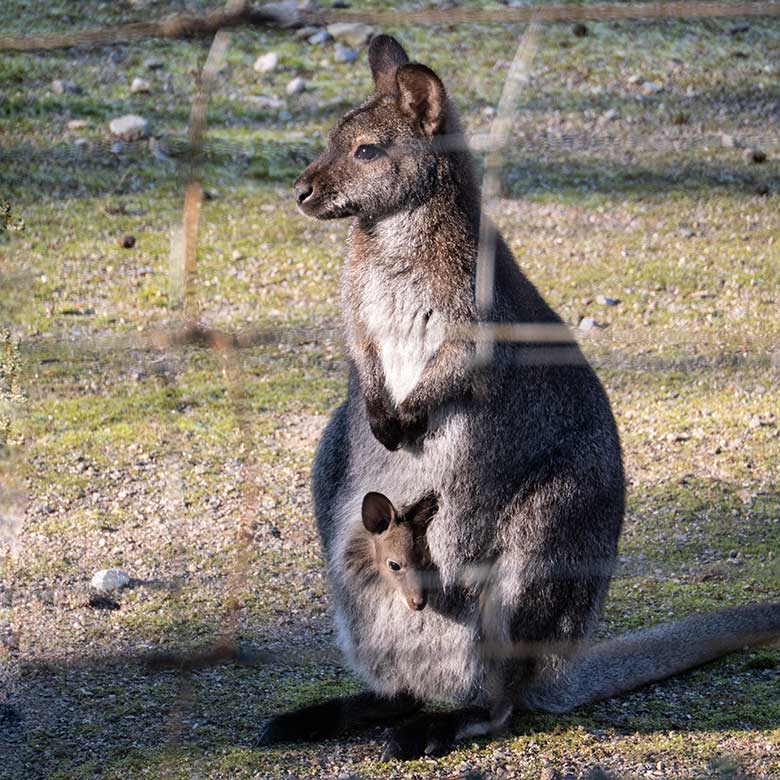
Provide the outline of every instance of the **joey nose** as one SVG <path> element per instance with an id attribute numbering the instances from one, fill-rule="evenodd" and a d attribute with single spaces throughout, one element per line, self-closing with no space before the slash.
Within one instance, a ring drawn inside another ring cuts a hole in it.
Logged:
<path id="1" fill-rule="evenodd" d="M 425 608 L 427 601 L 424 596 L 417 596 L 410 598 L 409 603 L 410 608 L 415 611 L 419 611 Z"/>
<path id="2" fill-rule="evenodd" d="M 294 191 L 298 205 L 302 205 L 313 193 L 313 187 L 309 182 L 303 181 L 297 181 L 294 186 Z"/>

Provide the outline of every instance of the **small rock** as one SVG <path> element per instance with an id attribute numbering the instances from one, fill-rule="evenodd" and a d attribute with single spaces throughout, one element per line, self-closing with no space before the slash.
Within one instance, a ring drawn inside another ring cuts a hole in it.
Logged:
<path id="1" fill-rule="evenodd" d="M 587 333 L 591 331 L 597 327 L 597 324 L 594 318 L 589 316 L 587 316 L 582 318 L 577 328 L 583 333 Z"/>
<path id="2" fill-rule="evenodd" d="M 546 767 L 542 769 L 539 780 L 561 780 L 561 775 L 559 771 L 551 767 Z"/>
<path id="3" fill-rule="evenodd" d="M 724 148 L 738 148 L 739 145 L 736 139 L 731 134 L 722 133 L 720 137 L 721 146 Z"/>
<path id="4" fill-rule="evenodd" d="M 124 248 L 129 249 L 134 247 L 136 242 L 136 238 L 132 235 L 128 234 L 121 237 L 120 241 L 120 245 Z"/>
<path id="5" fill-rule="evenodd" d="M 743 23 L 732 26 L 729 30 L 729 35 L 733 36 L 748 32 L 750 29 L 750 24 Z"/>
<path id="6" fill-rule="evenodd" d="M 688 441 L 691 438 L 689 434 L 681 432 L 672 432 L 665 436 L 666 441 L 671 443 Z"/>
<path id="7" fill-rule="evenodd" d="M 121 154 L 124 150 L 124 144 L 118 141 L 111 144 L 110 149 L 111 153 L 117 155 Z"/>
<path id="8" fill-rule="evenodd" d="M 89 124 L 86 120 L 77 119 L 68 121 L 66 126 L 69 131 L 76 131 L 85 129 L 89 127 Z"/>
<path id="9" fill-rule="evenodd" d="M 648 95 L 652 94 L 656 94 L 664 90 L 664 86 L 656 82 L 650 81 L 644 81 L 642 84 L 642 89 L 644 94 Z"/>
<path id="10" fill-rule="evenodd" d="M 619 113 L 616 109 L 612 108 L 606 111 L 599 117 L 599 121 L 604 123 L 614 121 L 619 118 Z"/>
<path id="11" fill-rule="evenodd" d="M 744 156 L 745 160 L 748 164 L 760 164 L 766 161 L 767 157 L 766 153 L 764 151 L 757 149 L 747 149 Z"/>
<path id="12" fill-rule="evenodd" d="M 333 40 L 333 36 L 326 30 L 319 30 L 308 37 L 308 43 L 312 45 L 322 45 L 327 43 Z"/>
<path id="13" fill-rule="evenodd" d="M 270 73 L 278 66 L 279 60 L 278 52 L 272 51 L 258 57 L 255 62 L 253 67 L 254 71 L 261 74 Z"/>
<path id="14" fill-rule="evenodd" d="M 135 77 L 132 81 L 130 87 L 130 92 L 134 94 L 143 93 L 151 93 L 151 85 L 149 81 L 145 79 L 139 77 Z"/>
<path id="15" fill-rule="evenodd" d="M 608 772 L 598 765 L 594 765 L 585 771 L 583 775 L 583 780 L 612 780 L 612 776 Z"/>
<path id="16" fill-rule="evenodd" d="M 359 55 L 359 49 L 347 47 L 340 43 L 336 43 L 334 50 L 334 59 L 336 62 L 347 63 L 351 64 L 356 61 Z"/>
<path id="17" fill-rule="evenodd" d="M 588 28 L 583 22 L 578 22 L 573 25 L 572 30 L 572 34 L 576 37 L 581 38 L 587 36 L 589 32 Z"/>
<path id="18" fill-rule="evenodd" d="M 281 1 L 267 3 L 261 6 L 259 10 L 273 15 L 278 25 L 282 27 L 294 27 L 300 24 L 301 20 L 301 16 L 298 4 L 298 0 L 279 0 Z"/>
<path id="19" fill-rule="evenodd" d="M 289 82 L 286 87 L 286 91 L 288 95 L 294 95 L 299 94 L 305 91 L 306 87 L 305 81 L 300 77 L 296 77 Z"/>
<path id="20" fill-rule="evenodd" d="M 83 88 L 71 81 L 66 81 L 59 79 L 52 81 L 51 87 L 53 92 L 60 95 L 65 93 L 74 94 L 79 94 L 83 93 Z"/>
<path id="21" fill-rule="evenodd" d="M 353 47 L 360 47 L 368 43 L 374 34 L 374 28 L 366 24 L 358 22 L 339 22 L 328 25 L 327 30 L 334 39 L 347 45 Z"/>
<path id="22" fill-rule="evenodd" d="M 151 58 L 145 60 L 143 64 L 144 68 L 151 71 L 162 69 L 164 66 L 164 61 L 157 59 Z"/>
<path id="23" fill-rule="evenodd" d="M 300 40 L 307 39 L 311 36 L 319 31 L 319 28 L 314 26 L 307 25 L 297 29 L 294 34 L 295 38 Z"/>
<path id="24" fill-rule="evenodd" d="M 482 110 L 482 114 L 487 117 L 491 117 L 495 116 L 496 112 L 496 108 L 492 106 L 485 106 Z"/>
<path id="25" fill-rule="evenodd" d="M 89 145 L 89 141 L 85 138 L 78 138 L 74 140 L 74 146 L 79 149 L 86 149 Z"/>
<path id="26" fill-rule="evenodd" d="M 233 251 L 232 255 L 232 259 L 235 261 L 241 260 L 243 257 L 243 255 L 240 250 L 237 249 Z"/>
<path id="27" fill-rule="evenodd" d="M 148 133 L 148 124 L 147 120 L 137 115 L 129 114 L 113 119 L 109 124 L 110 132 L 115 136 L 125 140 L 134 140 L 145 137 Z"/>
<path id="28" fill-rule="evenodd" d="M 104 593 L 109 593 L 119 590 L 130 585 L 130 575 L 122 569 L 114 568 L 106 569 L 100 570 L 94 574 L 90 582 L 90 586 L 93 590 Z"/>
<path id="29" fill-rule="evenodd" d="M 332 4 L 332 8 L 337 9 L 347 9 L 351 7 L 351 3 L 350 3 L 345 0 L 334 0 Z"/>
<path id="30" fill-rule="evenodd" d="M 601 305 L 612 306 L 616 306 L 620 304 L 622 300 L 604 295 L 598 295 L 595 299 L 597 303 Z"/>

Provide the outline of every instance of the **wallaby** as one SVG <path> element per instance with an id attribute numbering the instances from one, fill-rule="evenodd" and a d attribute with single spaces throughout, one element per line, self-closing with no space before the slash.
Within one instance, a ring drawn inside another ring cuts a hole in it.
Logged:
<path id="1" fill-rule="evenodd" d="M 431 571 L 432 566 L 425 536 L 426 530 L 437 508 L 435 496 L 426 496 L 411 507 L 397 512 L 391 501 L 380 493 L 370 492 L 364 497 L 361 511 L 363 526 L 351 539 L 345 552 L 344 564 L 357 576 L 363 574 L 364 580 L 361 586 L 365 591 L 374 588 L 378 590 L 377 598 L 384 598 L 388 589 L 398 593 L 409 610 L 418 611 L 424 609 L 427 604 L 429 590 L 434 580 Z"/>
<path id="2" fill-rule="evenodd" d="M 439 77 L 424 65 L 412 63 L 397 40 L 381 34 L 372 40 L 368 56 L 376 90 L 364 104 L 346 114 L 330 134 L 327 148 L 294 183 L 298 205 L 305 214 L 321 219 L 352 217 L 342 284 L 343 315 L 350 366 L 348 399 L 333 415 L 320 441 L 312 474 L 315 514 L 327 565 L 339 642 L 353 669 L 371 690 L 273 718 L 266 726 L 261 742 L 316 738 L 409 715 L 426 702 L 454 702 L 455 711 L 423 714 L 394 730 L 382 756 L 405 757 L 448 751 L 457 738 L 500 731 L 517 708 L 563 711 L 657 680 L 735 649 L 780 635 L 780 605 L 774 604 L 718 612 L 654 628 L 590 648 L 584 643 L 596 625 L 613 570 L 624 511 L 624 476 L 617 430 L 605 392 L 573 340 L 495 343 L 491 361 L 477 360 L 475 339 L 451 334 L 484 323 L 520 323 L 560 333 L 565 327 L 517 265 L 501 235 L 495 232 L 492 304 L 480 307 L 475 298 L 482 211 L 479 186 L 456 112 Z M 382 597 L 349 562 L 351 540 L 361 522 L 362 499 L 370 491 L 383 493 L 396 506 L 407 506 L 424 491 L 437 495 L 438 511 L 425 536 L 438 583 L 425 610 L 414 612 L 390 593 Z"/>

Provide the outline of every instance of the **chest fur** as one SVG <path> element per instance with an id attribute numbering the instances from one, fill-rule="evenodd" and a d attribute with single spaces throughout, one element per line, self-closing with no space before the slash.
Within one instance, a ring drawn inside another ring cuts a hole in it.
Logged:
<path id="1" fill-rule="evenodd" d="M 360 293 L 360 316 L 367 333 L 376 346 L 383 369 L 387 391 L 396 404 L 402 402 L 418 382 L 427 364 L 439 348 L 444 338 L 444 321 L 441 313 L 434 305 L 424 278 L 411 271 L 394 275 L 384 269 L 372 269 L 364 278 Z"/>

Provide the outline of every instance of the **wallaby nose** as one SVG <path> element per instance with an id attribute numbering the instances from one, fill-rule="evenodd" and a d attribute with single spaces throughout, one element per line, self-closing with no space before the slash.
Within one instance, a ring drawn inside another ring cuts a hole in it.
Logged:
<path id="1" fill-rule="evenodd" d="M 409 600 L 409 605 L 412 610 L 417 611 L 424 609 L 427 603 L 427 600 L 425 596 L 412 596 Z"/>
<path id="2" fill-rule="evenodd" d="M 298 205 L 302 205 L 313 193 L 313 186 L 308 182 L 297 181 L 294 186 L 294 191 Z"/>

